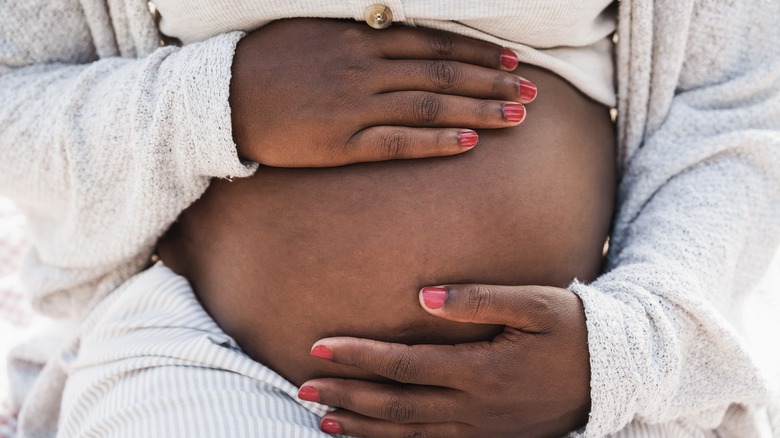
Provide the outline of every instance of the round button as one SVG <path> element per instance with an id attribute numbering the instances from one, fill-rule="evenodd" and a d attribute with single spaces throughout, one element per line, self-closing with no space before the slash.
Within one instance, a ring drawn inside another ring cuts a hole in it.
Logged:
<path id="1" fill-rule="evenodd" d="M 365 22 L 371 27 L 377 29 L 383 29 L 389 27 L 392 22 L 392 12 L 390 8 L 384 5 L 376 4 L 368 7 L 365 12 Z"/>

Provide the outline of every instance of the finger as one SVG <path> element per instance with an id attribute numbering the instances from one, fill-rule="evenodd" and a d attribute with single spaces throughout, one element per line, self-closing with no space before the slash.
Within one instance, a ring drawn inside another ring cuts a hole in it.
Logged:
<path id="1" fill-rule="evenodd" d="M 484 369 L 484 362 L 491 359 L 486 350 L 490 343 L 478 343 L 455 345 L 407 345 L 383 342 L 366 339 L 346 337 L 323 338 L 315 344 L 311 352 L 313 356 L 344 365 L 355 367 L 392 380 L 397 382 L 421 385 L 430 385 L 458 389 L 466 388 L 469 382 L 465 381 L 477 370 Z"/>
<path id="2" fill-rule="evenodd" d="M 381 52 L 387 59 L 436 59 L 458 61 L 490 68 L 511 71 L 515 70 L 519 63 L 517 55 L 512 51 L 488 42 L 477 40 L 443 31 L 428 29 L 398 27 L 389 29 L 377 34 Z"/>
<path id="3" fill-rule="evenodd" d="M 513 74 L 459 62 L 438 60 L 434 61 L 385 61 L 380 70 L 383 72 L 376 82 L 382 86 L 380 92 L 416 90 L 478 98 L 489 98 L 528 103 L 534 100 L 537 94 L 537 87 L 529 81 Z"/>
<path id="4" fill-rule="evenodd" d="M 461 392 L 456 390 L 428 386 L 385 384 L 357 380 L 326 378 L 308 381 L 302 385 L 298 395 L 301 399 L 340 408 L 366 416 L 398 423 L 437 423 L 453 421 L 463 417 Z"/>
<path id="5" fill-rule="evenodd" d="M 448 285 L 423 288 L 419 295 L 420 302 L 424 309 L 433 315 L 453 321 L 486 324 L 496 324 L 509 326 L 527 332 L 546 333 L 565 318 L 573 317 L 572 309 L 577 309 L 579 305 L 579 298 L 571 292 L 561 288 L 538 286 L 500 286 L 478 285 Z"/>
<path id="6" fill-rule="evenodd" d="M 525 108 L 521 103 L 493 100 L 485 100 L 427 92 L 405 91 L 377 94 L 369 100 L 369 122 L 375 126 L 391 124 L 416 127 L 461 127 L 466 126 L 473 129 L 487 129 L 504 128 L 518 125 L 524 120 L 526 113 Z"/>
<path id="7" fill-rule="evenodd" d="M 353 135 L 344 146 L 347 150 L 343 151 L 342 156 L 347 157 L 353 162 L 362 162 L 432 157 L 453 155 L 465 152 L 473 148 L 478 143 L 478 134 L 471 130 L 420 128 L 413 128 L 390 126 L 379 126 L 362 130 Z"/>
<path id="8" fill-rule="evenodd" d="M 336 411 L 326 415 L 320 422 L 320 428 L 324 433 L 346 435 L 354 437 L 389 438 L 423 437 L 428 438 L 454 438 L 475 436 L 472 426 L 462 423 L 405 424 L 395 423 L 363 416 L 347 411 Z"/>

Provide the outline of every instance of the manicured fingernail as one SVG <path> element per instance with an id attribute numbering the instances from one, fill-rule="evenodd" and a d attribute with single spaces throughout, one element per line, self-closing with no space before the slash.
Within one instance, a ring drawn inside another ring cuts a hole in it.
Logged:
<path id="1" fill-rule="evenodd" d="M 506 103 L 503 107 L 503 112 L 505 120 L 512 123 L 518 123 L 523 121 L 525 117 L 526 113 L 525 107 L 523 105 L 515 103 Z"/>
<path id="2" fill-rule="evenodd" d="M 448 293 L 446 287 L 426 287 L 421 290 L 423 301 L 425 306 L 431 309 L 438 309 L 444 306 L 447 299 L 447 295 Z"/>
<path id="3" fill-rule="evenodd" d="M 328 360 L 333 360 L 333 353 L 331 349 L 323 345 L 317 345 L 311 350 L 310 354 L 315 357 Z"/>
<path id="4" fill-rule="evenodd" d="M 506 49 L 502 49 L 500 57 L 502 67 L 507 70 L 513 71 L 519 65 L 519 60 L 517 56 L 513 51 Z"/>
<path id="5" fill-rule="evenodd" d="M 318 391 L 316 388 L 309 386 L 304 386 L 300 388 L 298 394 L 298 398 L 302 400 L 319 403 L 321 399 Z"/>
<path id="6" fill-rule="evenodd" d="M 529 102 L 533 101 L 536 97 L 538 92 L 536 85 L 529 81 L 521 78 L 520 81 L 520 98 L 522 101 Z"/>
<path id="7" fill-rule="evenodd" d="M 472 148 L 477 144 L 478 140 L 478 136 L 476 132 L 469 130 L 461 131 L 458 135 L 458 140 L 461 147 L 466 148 Z"/>
<path id="8" fill-rule="evenodd" d="M 322 431 L 329 434 L 342 434 L 342 428 L 340 424 L 334 420 L 328 419 L 323 419 L 320 425 L 321 432 Z"/>

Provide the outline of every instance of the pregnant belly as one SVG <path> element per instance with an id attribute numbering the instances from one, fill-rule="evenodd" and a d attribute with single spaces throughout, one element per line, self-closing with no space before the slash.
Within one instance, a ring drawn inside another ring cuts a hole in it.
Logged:
<path id="1" fill-rule="evenodd" d="M 171 268 L 188 277 L 204 307 L 229 335 L 233 336 L 247 353 L 297 385 L 314 376 L 345 376 L 373 378 L 355 370 L 310 358 L 309 349 L 316 340 L 329 336 L 357 336 L 403 343 L 454 343 L 488 339 L 501 328 L 448 322 L 430 316 L 419 307 L 417 295 L 422 286 L 455 283 L 568 285 L 573 279 L 588 280 L 597 276 L 611 217 L 614 192 L 614 135 L 607 109 L 587 99 L 563 80 L 545 71 L 521 66 L 522 74 L 539 85 L 539 99 L 529 106 L 525 123 L 512 129 L 481 131 L 479 146 L 464 155 L 444 158 L 364 164 L 328 169 L 293 169 L 261 168 L 254 177 L 232 181 L 215 181 L 202 199 L 189 208 L 161 242 L 160 255 Z"/>

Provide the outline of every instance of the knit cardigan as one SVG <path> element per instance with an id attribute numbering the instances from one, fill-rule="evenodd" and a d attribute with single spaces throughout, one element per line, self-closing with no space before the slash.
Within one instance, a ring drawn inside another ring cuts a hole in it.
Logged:
<path id="1" fill-rule="evenodd" d="M 632 0 L 620 3 L 617 46 L 619 187 L 616 214 L 605 273 L 592 284 L 573 283 L 570 289 L 581 297 L 586 313 L 590 354 L 592 410 L 584 435 L 595 438 L 618 430 L 633 420 L 649 423 L 678 422 L 697 428 L 718 429 L 725 436 L 751 436 L 744 418 L 768 402 L 767 385 L 740 332 L 740 305 L 767 267 L 780 236 L 780 2 L 774 0 Z M 232 57 L 241 33 L 227 33 L 184 47 L 161 47 L 157 28 L 144 0 L 28 0 L 21 2 L 2 0 L 0 20 L 0 194 L 12 198 L 28 218 L 34 248 L 25 263 L 24 273 L 32 301 L 38 310 L 51 316 L 77 318 L 143 267 L 157 239 L 178 214 L 202 194 L 212 177 L 244 177 L 256 168 L 238 160 L 232 137 L 228 94 Z M 51 360 L 26 398 L 20 414 L 22 429 L 32 435 L 52 433 L 56 426 L 59 396 L 66 374 L 61 363 Z"/>

